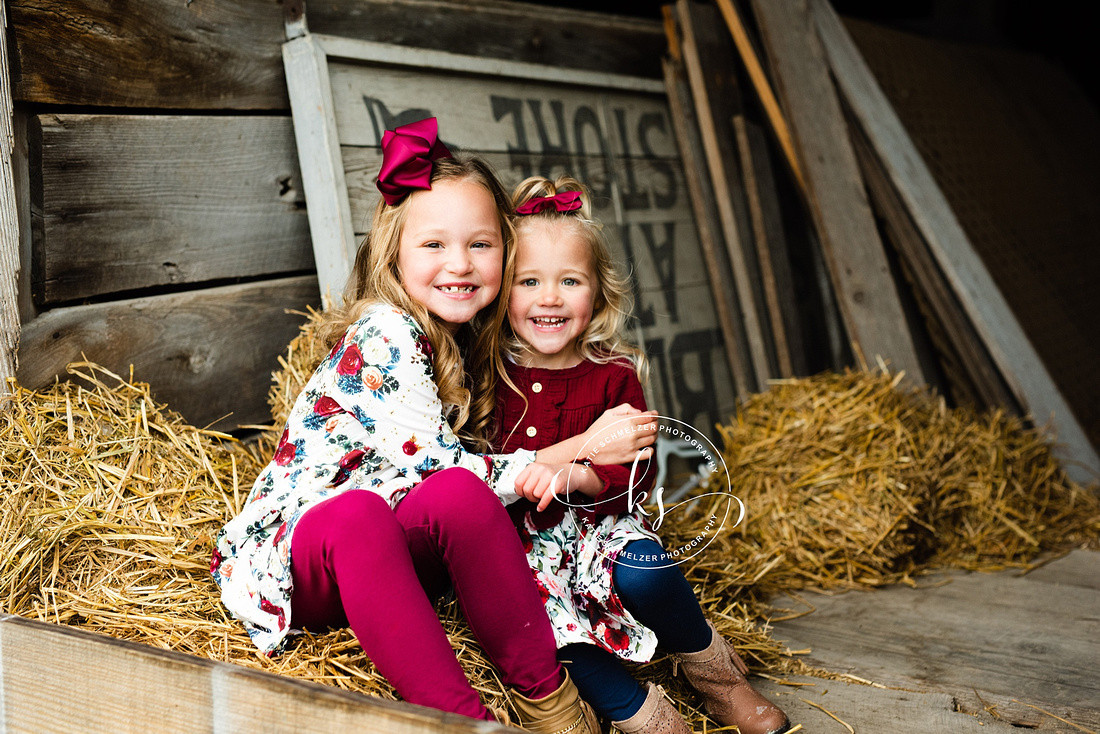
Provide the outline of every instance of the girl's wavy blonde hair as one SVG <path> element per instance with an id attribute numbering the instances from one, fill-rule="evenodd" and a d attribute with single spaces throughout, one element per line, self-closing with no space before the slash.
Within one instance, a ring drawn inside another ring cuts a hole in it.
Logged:
<path id="1" fill-rule="evenodd" d="M 496 383 L 504 371 L 502 357 L 502 331 L 507 315 L 506 285 L 512 282 L 515 259 L 515 231 L 511 219 L 512 209 L 508 195 L 490 165 L 481 159 L 470 157 L 434 160 L 431 185 L 444 181 L 470 181 L 483 187 L 492 197 L 498 211 L 504 247 L 501 291 L 492 302 L 453 335 L 438 319 L 405 291 L 398 265 L 400 238 L 407 216 L 409 202 L 423 192 L 415 191 L 396 205 L 388 205 L 380 198 L 374 213 L 370 231 L 360 246 L 344 296 L 343 305 L 327 311 L 318 332 L 329 350 L 349 326 L 360 318 L 372 304 L 387 303 L 410 314 L 425 331 L 433 350 L 433 370 L 440 400 L 447 406 L 454 406 L 449 418 L 453 430 L 468 447 L 480 451 L 488 451 L 495 403 Z"/>
<path id="2" fill-rule="evenodd" d="M 547 197 L 566 192 L 580 192 L 582 205 L 580 210 L 564 213 L 551 209 L 528 215 L 516 215 L 514 219 L 517 239 L 527 227 L 552 226 L 571 228 L 589 245 L 596 284 L 592 319 L 578 338 L 578 350 L 583 359 L 602 364 L 614 362 L 624 363 L 633 368 L 643 385 L 648 378 L 648 361 L 643 351 L 625 337 L 632 312 L 633 301 L 629 278 L 619 271 L 603 232 L 603 225 L 592 216 L 591 195 L 588 189 L 574 177 L 562 176 L 553 180 L 540 176 L 532 176 L 519 183 L 512 195 L 513 210 L 537 197 Z M 508 323 L 504 345 L 506 352 L 519 363 L 524 355 L 531 347 L 516 335 Z"/>

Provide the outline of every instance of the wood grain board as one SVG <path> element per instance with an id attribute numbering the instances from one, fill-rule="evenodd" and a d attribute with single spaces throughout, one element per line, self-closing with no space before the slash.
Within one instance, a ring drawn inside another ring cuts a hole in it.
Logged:
<path id="1" fill-rule="evenodd" d="M 778 94 L 787 118 L 800 166 L 805 178 L 809 207 L 823 246 L 840 310 L 852 342 L 871 366 L 880 357 L 888 361 L 893 370 L 904 370 L 915 385 L 926 384 L 909 328 L 867 198 L 825 56 L 806 0 L 778 3 L 754 0 L 753 4 Z"/>
<path id="2" fill-rule="evenodd" d="M 31 122 L 31 164 L 42 176 L 32 204 L 41 214 L 34 238 L 34 292 L 39 306 L 158 286 L 307 271 L 315 267 L 308 242 L 308 225 L 290 118 L 285 117 L 88 115 L 37 115 Z"/>
<path id="3" fill-rule="evenodd" d="M 13 127 L 13 110 L 7 60 L 7 18 L 4 0 L 0 0 L 0 409 L 3 403 L 3 396 L 9 394 L 8 378 L 15 376 L 16 356 L 20 326 L 17 286 L 20 268 L 19 221 L 13 169 L 14 136 Z"/>
<path id="4" fill-rule="evenodd" d="M 272 734 L 324 734 L 337 731 L 354 731 L 369 734 L 486 734 L 514 731 L 499 725 L 400 702 L 390 701 L 220 662 L 0 613 L 0 730 L 10 732 L 113 734 L 131 732 L 227 732 L 254 731 L 261 721 L 263 731 Z"/>
<path id="5" fill-rule="evenodd" d="M 772 334 L 768 328 L 769 316 L 763 294 L 764 284 L 753 246 L 753 236 L 732 127 L 732 118 L 743 110 L 736 78 L 732 46 L 721 27 L 717 9 L 684 0 L 675 5 L 684 60 L 693 99 L 708 170 L 715 195 L 722 237 L 727 251 L 749 351 L 752 373 L 747 379 L 751 390 L 763 390 L 769 378 L 775 376 Z"/>
<path id="6" fill-rule="evenodd" d="M 811 648 L 807 662 L 884 685 L 918 691 L 947 693 L 955 697 L 965 711 L 981 711 L 985 704 L 995 704 L 1001 716 L 1020 725 L 1059 729 L 1059 723 L 1025 704 L 1031 704 L 1090 729 L 1100 727 L 1100 669 L 1095 662 L 1100 659 L 1100 588 L 1100 552 L 1078 551 L 1025 576 L 1016 571 L 987 574 L 952 572 L 917 580 L 921 588 L 897 587 L 836 595 L 804 594 L 802 598 L 816 609 L 804 617 L 774 623 L 775 636 L 794 649 Z M 785 598 L 772 601 L 779 607 L 805 609 L 805 605 Z"/>
<path id="7" fill-rule="evenodd" d="M 191 424 L 231 430 L 242 424 L 267 424 L 272 420 L 266 401 L 271 372 L 278 369 L 278 360 L 305 317 L 285 312 L 289 309 L 303 311 L 307 305 L 320 306 L 316 277 L 305 276 L 164 295 L 53 309 L 24 325 L 17 376 L 21 385 L 31 389 L 41 388 L 59 376 L 64 379 L 66 364 L 90 359 L 121 375 L 129 375 L 132 363 L 135 379 L 151 384 L 155 398 L 183 415 Z"/>
<path id="8" fill-rule="evenodd" d="M 8 0 L 11 22 L 14 28 L 13 58 L 21 71 L 14 88 L 16 101 L 151 109 L 228 110 L 288 110 L 289 105 L 279 48 L 285 39 L 282 4 L 263 0 L 144 0 L 139 14 L 123 5 L 87 0 L 66 2 L 62 13 L 54 0 Z M 527 6 L 509 2 L 459 3 L 430 0 L 339 0 L 308 3 L 307 21 L 311 31 L 481 56 L 520 59 L 551 65 L 626 73 L 659 79 L 664 38 L 658 22 L 556 8 L 551 12 L 538 12 Z"/>
<path id="9" fill-rule="evenodd" d="M 749 394 L 749 379 L 751 358 L 732 277 L 732 270 L 722 236 L 715 194 L 706 171 L 705 152 L 691 95 L 690 86 L 682 60 L 666 59 L 664 68 L 667 93 L 673 125 L 678 140 L 687 186 L 706 269 L 714 296 L 714 304 L 725 346 L 727 362 L 730 366 L 738 399 L 746 399 Z M 674 29 L 669 41 L 678 43 Z"/>

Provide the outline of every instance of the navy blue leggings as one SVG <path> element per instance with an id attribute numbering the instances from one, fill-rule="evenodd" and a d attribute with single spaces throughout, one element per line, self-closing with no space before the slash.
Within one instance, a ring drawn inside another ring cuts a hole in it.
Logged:
<path id="1" fill-rule="evenodd" d="M 625 607 L 640 622 L 655 632 L 660 645 L 668 652 L 696 652 L 704 649 L 711 643 L 711 632 L 693 591 L 677 565 L 666 555 L 659 543 L 651 540 L 636 540 L 627 544 L 620 553 L 613 572 L 613 585 Z M 574 642 L 558 650 L 559 660 L 565 665 L 583 697 L 603 716 L 615 721 L 625 720 L 638 711 L 645 699 L 646 692 L 624 667 L 617 656 L 595 645 Z"/>

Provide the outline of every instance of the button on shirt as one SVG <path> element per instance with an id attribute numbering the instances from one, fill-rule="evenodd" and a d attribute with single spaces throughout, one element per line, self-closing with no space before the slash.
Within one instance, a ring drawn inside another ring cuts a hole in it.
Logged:
<path id="1" fill-rule="evenodd" d="M 523 367 L 510 362 L 506 366 L 509 376 L 523 395 L 517 394 L 501 380 L 498 384 L 496 422 L 499 428 L 497 442 L 505 445 L 496 448 L 504 452 L 544 448 L 584 432 L 607 409 L 626 402 L 643 411 L 646 407 L 642 388 L 632 369 L 621 364 L 601 364 L 585 361 L 574 367 L 558 370 Z M 595 466 L 591 469 L 604 481 L 605 490 L 596 498 L 594 512 L 581 511 L 582 515 L 618 514 L 627 511 L 625 493 L 630 471 L 630 466 Z M 561 506 L 555 503 L 546 511 L 536 514 L 540 525 L 551 525 L 561 520 Z M 653 473 L 646 471 L 644 461 L 639 467 L 639 476 L 647 477 L 635 494 L 649 490 Z M 525 512 L 535 506 L 523 500 L 509 507 L 510 511 Z M 591 459 L 596 446 L 583 450 L 576 460 Z"/>

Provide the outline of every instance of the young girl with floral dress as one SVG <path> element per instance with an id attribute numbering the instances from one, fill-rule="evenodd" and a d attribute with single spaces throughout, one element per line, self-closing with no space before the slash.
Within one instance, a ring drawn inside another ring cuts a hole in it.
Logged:
<path id="1" fill-rule="evenodd" d="M 510 507 L 554 630 L 560 657 L 585 699 L 623 732 L 691 732 L 686 723 L 656 685 L 640 686 L 619 661 L 650 661 L 659 642 L 673 657 L 702 697 L 708 713 L 724 726 L 736 725 L 743 734 L 776 734 L 790 728 L 784 712 L 754 690 L 745 678 L 747 666 L 705 618 L 693 591 L 636 504 L 650 485 L 645 461 L 632 465 L 598 465 L 590 461 L 602 452 L 589 443 L 569 470 L 534 466 L 522 493 L 527 499 Z M 521 183 L 512 196 L 516 207 L 517 259 L 508 312 L 511 338 L 506 342 L 508 383 L 498 383 L 497 441 L 500 451 L 535 450 L 583 430 L 611 404 L 646 408 L 640 377 L 645 371 L 645 356 L 622 337 L 629 312 L 627 281 L 617 274 L 599 224 L 591 219 L 587 192 L 575 179 L 533 177 Z"/>
<path id="2" fill-rule="evenodd" d="M 218 534 L 211 569 L 226 607 L 243 622 L 256 645 L 268 655 L 283 649 L 292 630 L 350 626 L 367 655 L 404 700 L 481 719 L 494 719 L 464 676 L 431 601 L 451 583 L 470 627 L 515 694 L 521 724 L 537 731 L 595 731 L 595 719 L 556 660 L 553 635 L 504 504 L 518 499 L 516 481 L 524 478 L 537 456 L 525 450 L 503 455 L 470 453 L 460 439 L 484 448 L 499 367 L 493 360 L 506 305 L 498 292 L 513 268 L 511 204 L 490 167 L 478 159 L 456 160 L 438 139 L 435 118 L 385 132 L 378 185 L 383 197 L 375 210 L 371 232 L 358 254 L 344 307 L 327 313 L 324 331 L 332 348 L 297 397 L 272 460 L 256 480 L 244 509 Z M 538 455 L 539 461 L 555 461 L 554 447 Z"/>

